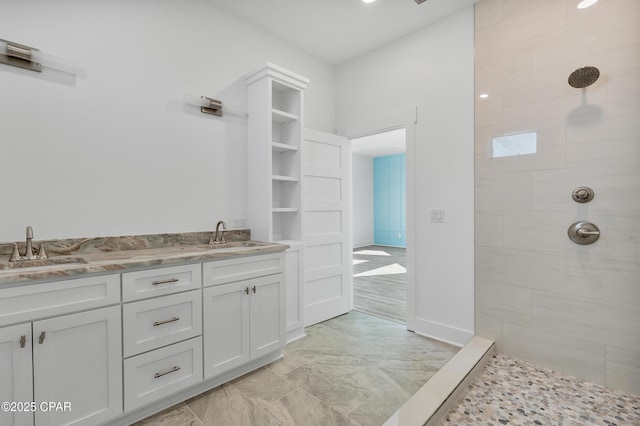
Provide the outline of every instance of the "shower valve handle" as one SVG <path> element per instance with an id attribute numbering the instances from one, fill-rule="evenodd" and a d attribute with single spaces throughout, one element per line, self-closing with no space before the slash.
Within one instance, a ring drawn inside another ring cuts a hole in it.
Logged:
<path id="1" fill-rule="evenodd" d="M 599 239 L 600 235 L 600 231 L 596 225 L 592 223 L 583 221 L 581 222 L 577 222 L 571 225 L 567 231 L 569 239 L 573 242 L 580 245 L 587 245 L 595 243 Z"/>

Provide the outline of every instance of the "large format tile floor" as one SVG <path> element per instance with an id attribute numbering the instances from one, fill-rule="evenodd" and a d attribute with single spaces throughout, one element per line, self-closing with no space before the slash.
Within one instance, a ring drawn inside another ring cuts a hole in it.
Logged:
<path id="1" fill-rule="evenodd" d="M 368 426 L 381 425 L 444 364 L 459 348 L 409 333 L 403 325 L 357 312 L 352 312 L 306 329 L 307 337 L 293 342 L 285 347 L 283 359 L 229 383 L 186 401 L 143 421 L 138 425 L 187 426 L 236 426 L 253 425 L 260 426 L 277 425 Z"/>
<path id="2" fill-rule="evenodd" d="M 640 396 L 619 392 L 591 383 L 499 354 L 489 360 L 482 373 L 472 381 L 467 393 L 457 405 L 452 408 L 442 422 L 440 426 L 525 425 L 572 426 L 594 425 L 603 426 L 640 426 Z"/>

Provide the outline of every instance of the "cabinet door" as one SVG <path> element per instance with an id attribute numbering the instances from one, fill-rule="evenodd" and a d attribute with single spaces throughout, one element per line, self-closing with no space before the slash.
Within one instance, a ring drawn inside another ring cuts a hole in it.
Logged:
<path id="1" fill-rule="evenodd" d="M 28 323 L 0 329 L 0 402 L 28 403 L 33 401 L 32 362 L 32 352 L 31 323 Z M 0 409 L 0 424 L 10 426 L 33 426 L 33 413 L 24 411 L 6 412 Z"/>
<path id="2" fill-rule="evenodd" d="M 215 376 L 250 361 L 249 332 L 249 281 L 243 281 L 239 282 L 205 288 L 203 294 L 203 312 L 204 324 L 203 328 L 204 348 L 204 375 L 205 379 Z"/>
<path id="3" fill-rule="evenodd" d="M 64 405 L 46 411 L 38 410 L 35 417 L 37 426 L 70 425 L 94 426 L 122 413 L 122 354 L 121 331 L 121 306 L 115 306 L 39 321 L 33 323 L 34 337 L 33 359 L 34 367 L 34 395 L 37 405 L 43 402 L 70 403 L 70 409 L 65 409 Z"/>
<path id="4" fill-rule="evenodd" d="M 251 313 L 251 359 L 256 358 L 281 348 L 286 344 L 285 315 L 286 317 L 284 282 L 284 274 L 278 274 L 256 279 L 250 281 L 250 288 L 251 301 L 250 305 Z"/>

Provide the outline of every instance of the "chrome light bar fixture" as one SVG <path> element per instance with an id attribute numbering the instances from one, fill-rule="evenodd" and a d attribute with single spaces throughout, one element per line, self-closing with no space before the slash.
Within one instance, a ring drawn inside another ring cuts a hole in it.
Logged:
<path id="1" fill-rule="evenodd" d="M 43 68 L 49 68 L 71 74 L 77 74 L 78 66 L 76 62 L 67 60 L 43 53 L 38 49 L 7 40 L 0 39 L 0 64 L 4 64 L 21 68 L 37 72 L 43 72 Z"/>
<path id="2" fill-rule="evenodd" d="M 222 101 L 207 97 L 201 95 L 201 99 L 203 100 L 204 105 L 201 104 L 201 112 L 204 113 L 213 115 L 218 116 L 222 116 L 223 111 L 222 108 Z"/>
<path id="3" fill-rule="evenodd" d="M 38 49 L 6 40 L 0 39 L 0 63 L 26 69 L 37 72 L 42 72 L 42 64 L 35 61 L 34 54 L 37 55 Z M 4 44 L 4 50 L 2 48 Z"/>
<path id="4" fill-rule="evenodd" d="M 195 106 L 200 107 L 200 111 L 203 113 L 218 116 L 223 116 L 223 104 L 221 100 L 219 100 L 204 96 L 196 96 L 184 93 L 183 94 L 183 99 L 185 103 Z"/>

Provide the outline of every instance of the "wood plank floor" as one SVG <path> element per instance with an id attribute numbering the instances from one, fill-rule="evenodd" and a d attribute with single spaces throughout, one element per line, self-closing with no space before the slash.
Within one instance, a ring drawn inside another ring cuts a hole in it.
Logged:
<path id="1" fill-rule="evenodd" d="M 373 245 L 354 249 L 353 255 L 354 289 L 354 309 L 358 311 L 400 323 L 406 323 L 407 308 L 406 273 L 406 249 L 402 248 L 378 246 Z"/>

